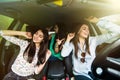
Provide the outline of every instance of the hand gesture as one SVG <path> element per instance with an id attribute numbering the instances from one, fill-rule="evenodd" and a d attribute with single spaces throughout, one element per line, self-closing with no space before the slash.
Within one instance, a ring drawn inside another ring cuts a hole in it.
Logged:
<path id="1" fill-rule="evenodd" d="M 61 45 L 61 44 L 65 39 L 64 37 L 63 39 L 59 40 L 61 39 L 56 39 L 57 44 L 60 45 Z"/>
<path id="2" fill-rule="evenodd" d="M 45 29 L 49 32 L 52 28 L 53 26 L 49 27 L 48 27 Z"/>
<path id="3" fill-rule="evenodd" d="M 69 41 L 74 38 L 75 34 L 76 33 L 69 33 L 67 36 L 67 41 Z"/>
<path id="4" fill-rule="evenodd" d="M 32 35 L 31 32 L 26 32 L 25 37 L 29 39 L 32 39 Z"/>
<path id="5" fill-rule="evenodd" d="M 96 17 L 91 16 L 87 18 L 84 19 L 86 20 L 93 23 L 96 23 L 100 20 Z"/>

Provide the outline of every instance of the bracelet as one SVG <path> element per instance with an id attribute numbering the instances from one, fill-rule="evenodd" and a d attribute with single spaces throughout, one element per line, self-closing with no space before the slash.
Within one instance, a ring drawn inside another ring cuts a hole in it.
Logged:
<path id="1" fill-rule="evenodd" d="M 55 46 L 56 48 L 60 46 L 56 43 Z"/>
<path id="2" fill-rule="evenodd" d="M 55 48 L 59 48 L 57 45 Z"/>

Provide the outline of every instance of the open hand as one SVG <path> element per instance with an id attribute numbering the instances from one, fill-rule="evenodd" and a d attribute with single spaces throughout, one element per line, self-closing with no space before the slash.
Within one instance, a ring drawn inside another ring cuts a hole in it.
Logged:
<path id="1" fill-rule="evenodd" d="M 91 16 L 87 18 L 85 18 L 85 20 L 93 23 L 96 23 L 100 20 L 96 17 Z"/>

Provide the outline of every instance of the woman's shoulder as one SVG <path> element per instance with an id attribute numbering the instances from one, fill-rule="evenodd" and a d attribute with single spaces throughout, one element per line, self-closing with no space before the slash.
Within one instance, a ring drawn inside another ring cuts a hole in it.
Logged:
<path id="1" fill-rule="evenodd" d="M 96 36 L 90 36 L 89 39 L 89 43 L 94 42 L 96 42 Z"/>

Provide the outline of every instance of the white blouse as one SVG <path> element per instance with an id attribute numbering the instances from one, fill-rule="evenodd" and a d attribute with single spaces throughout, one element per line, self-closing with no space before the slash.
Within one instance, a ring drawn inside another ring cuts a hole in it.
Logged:
<path id="1" fill-rule="evenodd" d="M 64 43 L 63 48 L 61 52 L 61 55 L 64 57 L 68 56 L 73 49 L 72 61 L 73 63 L 73 74 L 76 75 L 84 75 L 90 78 L 88 74 L 89 71 L 91 71 L 91 67 L 92 63 L 96 56 L 95 50 L 96 52 L 96 47 L 101 44 L 110 39 L 114 38 L 119 35 L 120 35 L 120 26 L 119 26 L 108 21 L 104 19 L 101 19 L 97 24 L 98 26 L 108 30 L 110 32 L 102 35 L 101 35 L 93 37 L 89 37 L 89 41 L 90 53 L 92 55 L 90 55 L 87 53 L 85 57 L 85 61 L 83 64 L 80 60 L 81 56 L 82 58 L 81 53 L 82 53 L 80 49 L 78 52 L 78 58 L 75 57 L 75 51 L 74 46 L 72 42 L 71 43 L 69 42 L 65 42 L 65 45 Z M 79 43 L 78 46 L 80 45 Z M 84 48 L 85 50 L 85 47 Z"/>

